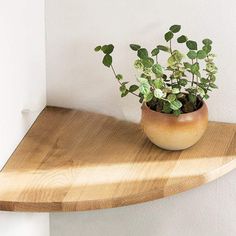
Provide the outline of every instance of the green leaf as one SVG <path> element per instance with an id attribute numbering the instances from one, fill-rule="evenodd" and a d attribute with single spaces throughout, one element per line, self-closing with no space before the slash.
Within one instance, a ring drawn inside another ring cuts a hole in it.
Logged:
<path id="1" fill-rule="evenodd" d="M 140 70 L 144 69 L 143 68 L 142 60 L 138 59 L 136 61 L 135 59 L 134 66 L 135 68 Z"/>
<path id="2" fill-rule="evenodd" d="M 149 93 L 144 95 L 144 100 L 147 102 L 151 101 L 153 98 L 153 93 Z"/>
<path id="3" fill-rule="evenodd" d="M 151 52 L 151 55 L 154 56 L 158 55 L 159 51 L 159 49 L 158 48 L 154 48 Z"/>
<path id="4" fill-rule="evenodd" d="M 183 56 L 178 50 L 174 50 L 172 54 L 168 59 L 168 62 L 169 66 L 173 66 L 178 63 L 180 63 L 183 57 Z"/>
<path id="5" fill-rule="evenodd" d="M 163 79 L 162 78 L 158 78 L 154 80 L 153 81 L 154 87 L 160 89 L 163 87 L 164 83 Z"/>
<path id="6" fill-rule="evenodd" d="M 161 65 L 159 64 L 154 64 L 152 67 L 152 71 L 158 78 L 162 77 L 163 73 L 163 70 Z"/>
<path id="7" fill-rule="evenodd" d="M 171 40 L 173 37 L 174 36 L 172 32 L 171 31 L 167 32 L 164 36 L 164 37 L 167 42 Z"/>
<path id="8" fill-rule="evenodd" d="M 182 53 L 179 52 L 181 51 L 175 50 L 174 50 L 172 54 L 175 58 L 176 61 L 179 62 L 184 58 L 182 57 L 184 57 Z"/>
<path id="9" fill-rule="evenodd" d="M 201 48 L 206 52 L 206 54 L 210 53 L 212 48 L 211 45 L 206 45 Z"/>
<path id="10" fill-rule="evenodd" d="M 191 69 L 191 64 L 187 62 L 184 62 L 184 67 L 187 69 Z"/>
<path id="11" fill-rule="evenodd" d="M 188 39 L 185 35 L 181 35 L 181 36 L 177 38 L 177 42 L 180 43 L 185 43 Z"/>
<path id="12" fill-rule="evenodd" d="M 216 80 L 216 76 L 212 74 L 210 76 L 211 83 L 212 81 L 214 83 Z"/>
<path id="13" fill-rule="evenodd" d="M 188 82 L 188 80 L 186 79 L 181 79 L 180 78 L 179 83 L 181 86 L 186 86 Z"/>
<path id="14" fill-rule="evenodd" d="M 180 92 L 179 88 L 173 88 L 172 91 L 173 94 L 178 94 Z"/>
<path id="15" fill-rule="evenodd" d="M 94 50 L 97 52 L 100 51 L 102 47 L 100 46 L 97 46 L 97 48 L 96 46 Z"/>
<path id="16" fill-rule="evenodd" d="M 151 58 L 149 57 L 142 60 L 142 62 L 143 66 L 149 68 L 151 68 L 154 63 L 154 60 Z"/>
<path id="17" fill-rule="evenodd" d="M 204 84 L 208 83 L 208 79 L 207 79 L 203 77 L 200 79 L 201 83 L 205 83 Z"/>
<path id="18" fill-rule="evenodd" d="M 201 97 L 204 97 L 205 93 L 205 92 L 200 86 L 199 88 L 198 86 L 197 91 Z"/>
<path id="19" fill-rule="evenodd" d="M 190 58 L 192 60 L 197 58 L 197 53 L 194 51 L 190 50 L 187 54 L 188 58 Z"/>
<path id="20" fill-rule="evenodd" d="M 140 45 L 134 44 L 130 44 L 130 48 L 135 51 L 139 50 L 141 47 Z"/>
<path id="21" fill-rule="evenodd" d="M 211 45 L 212 44 L 212 40 L 208 39 L 205 39 L 201 42 L 205 45 Z"/>
<path id="22" fill-rule="evenodd" d="M 129 92 L 134 92 L 139 89 L 139 86 L 135 85 L 131 85 L 129 89 Z"/>
<path id="23" fill-rule="evenodd" d="M 168 59 L 167 61 L 169 66 L 172 66 L 176 64 L 177 63 L 174 56 L 172 54 Z"/>
<path id="24" fill-rule="evenodd" d="M 154 90 L 154 96 L 159 99 L 163 97 L 164 95 L 164 94 L 161 89 L 158 89 L 158 88 Z"/>
<path id="25" fill-rule="evenodd" d="M 182 106 L 182 103 L 178 100 L 174 100 L 174 101 L 170 103 L 170 108 L 175 111 L 175 110 L 179 110 Z"/>
<path id="26" fill-rule="evenodd" d="M 168 102 L 164 102 L 162 112 L 167 113 L 167 114 L 171 113 L 172 109 L 170 107 L 170 103 Z"/>
<path id="27" fill-rule="evenodd" d="M 121 97 L 125 97 L 129 92 L 130 91 L 126 90 L 125 91 L 121 93 Z"/>
<path id="28" fill-rule="evenodd" d="M 181 27 L 181 25 L 172 25 L 169 29 L 171 32 L 176 33 L 180 31 Z"/>
<path id="29" fill-rule="evenodd" d="M 171 50 L 167 47 L 162 45 L 158 45 L 157 48 L 162 51 L 169 52 Z"/>
<path id="30" fill-rule="evenodd" d="M 170 94 L 167 96 L 167 100 L 171 103 L 176 100 L 176 95 L 174 94 Z"/>
<path id="31" fill-rule="evenodd" d="M 137 53 L 138 57 L 142 59 L 146 59 L 148 57 L 148 53 L 147 49 L 143 48 L 139 49 Z"/>
<path id="32" fill-rule="evenodd" d="M 112 63 L 112 57 L 108 54 L 107 54 L 103 57 L 103 61 L 102 61 L 105 66 L 110 67 Z"/>
<path id="33" fill-rule="evenodd" d="M 176 63 L 180 63 L 183 58 L 183 54 L 181 54 L 178 50 L 174 50 L 172 54 L 169 58 L 168 60 L 168 64 L 171 66 L 175 65 Z"/>
<path id="34" fill-rule="evenodd" d="M 140 76 L 137 80 L 141 83 L 139 84 L 145 83 L 149 84 L 148 79 L 141 77 Z"/>
<path id="35" fill-rule="evenodd" d="M 115 47 L 111 44 L 107 45 L 102 46 L 101 50 L 105 53 L 103 54 L 111 54 L 113 52 L 114 48 Z"/>
<path id="36" fill-rule="evenodd" d="M 126 92 L 127 88 L 126 89 L 126 84 L 124 83 L 122 83 L 120 87 L 120 89 L 121 93 L 122 93 Z"/>
<path id="37" fill-rule="evenodd" d="M 182 113 L 180 109 L 176 110 L 174 110 L 173 113 L 175 116 L 178 116 Z"/>
<path id="38" fill-rule="evenodd" d="M 211 83 L 208 85 L 212 88 L 217 89 L 218 87 L 216 84 L 212 83 Z"/>
<path id="39" fill-rule="evenodd" d="M 199 69 L 199 63 L 194 63 L 191 67 L 191 71 L 194 75 L 195 74 L 198 72 L 199 72 L 200 67 Z"/>
<path id="40" fill-rule="evenodd" d="M 146 94 L 150 93 L 150 85 L 147 79 L 141 77 L 141 78 L 138 79 L 140 83 L 139 89 L 141 94 L 145 95 Z"/>
<path id="41" fill-rule="evenodd" d="M 188 98 L 191 103 L 195 104 L 197 100 L 197 99 L 196 95 L 195 95 L 191 93 L 189 95 L 188 93 Z"/>
<path id="42" fill-rule="evenodd" d="M 197 43 L 195 41 L 189 40 L 186 42 L 186 46 L 191 50 L 197 50 Z"/>
<path id="43" fill-rule="evenodd" d="M 119 80 L 122 80 L 123 78 L 124 77 L 120 74 L 117 74 L 116 78 Z"/>
<path id="44" fill-rule="evenodd" d="M 202 59 L 206 58 L 207 55 L 205 51 L 203 50 L 199 50 L 197 53 L 197 57 L 198 59 Z"/>

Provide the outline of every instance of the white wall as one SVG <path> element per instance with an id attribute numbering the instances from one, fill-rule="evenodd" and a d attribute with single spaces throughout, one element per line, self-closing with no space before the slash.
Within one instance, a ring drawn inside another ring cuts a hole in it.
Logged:
<path id="1" fill-rule="evenodd" d="M 139 121 L 139 102 L 133 97 L 121 99 L 119 93 L 117 83 L 112 77 L 112 73 L 101 64 L 102 55 L 97 54 L 92 50 L 97 44 L 112 43 L 116 45 L 114 65 L 130 80 L 134 79 L 134 71 L 132 67 L 132 62 L 135 57 L 127 45 L 132 42 L 139 42 L 150 49 L 163 41 L 162 37 L 170 25 L 177 23 L 183 25 L 183 32 L 198 40 L 207 37 L 213 38 L 219 70 L 218 81 L 219 90 L 214 93 L 208 103 L 210 111 L 210 119 L 219 121 L 236 122 L 235 102 L 236 98 L 236 85 L 234 77 L 236 48 L 236 20 L 235 16 L 236 2 L 232 0 L 202 0 L 196 1 L 182 0 L 178 1 L 164 0 L 159 1 L 153 0 L 146 1 L 138 0 L 101 0 L 97 1 L 77 0 L 48 0 L 46 7 L 47 45 L 47 94 L 48 104 L 52 105 L 92 110 L 123 118 Z M 103 210 L 94 212 L 59 214 L 51 214 L 51 236 L 77 235 L 86 236 L 114 235 L 141 236 L 145 235 L 152 236 L 210 236 L 232 236 L 236 234 L 236 211 L 235 200 L 236 190 L 234 182 L 236 175 L 235 171 L 220 180 L 185 193 L 149 203 L 116 209 Z"/>
<path id="2" fill-rule="evenodd" d="M 47 213 L 19 213 L 11 212 L 13 213 L 5 212 L 1 212 L 0 215 L 0 235 L 3 236 L 49 236 L 50 229 L 49 228 L 49 214 Z"/>
<path id="3" fill-rule="evenodd" d="M 45 54 L 44 2 L 39 0 L 13 0 L 4 1 L 0 1 L 0 69 L 0 105 L 1 109 L 0 122 L 0 170 L 36 118 L 41 110 L 45 107 L 46 101 Z M 27 214 L 0 212 L 0 235 L 5 236 L 16 236 L 20 235 L 25 236 L 47 236 L 49 233 L 49 218 L 48 214 Z M 33 112 L 27 113 L 22 113 L 22 109 L 33 109 Z"/>
<path id="4" fill-rule="evenodd" d="M 94 52 L 93 48 L 97 45 L 111 42 L 116 45 L 114 64 L 129 80 L 134 80 L 133 60 L 135 56 L 128 46 L 132 42 L 139 42 L 150 49 L 163 41 L 163 35 L 167 30 L 169 26 L 175 23 L 182 24 L 183 32 L 200 42 L 202 38 L 209 37 L 213 39 L 219 67 L 218 83 L 220 90 L 213 93 L 208 103 L 210 110 L 210 119 L 215 120 L 220 120 L 232 122 L 236 122 L 236 113 L 233 108 L 236 95 L 236 85 L 234 76 L 236 48 L 236 21 L 235 15 L 236 1 L 228 0 L 226 5 L 225 0 L 200 0 L 196 2 L 187 0 L 176 1 L 166 0 L 159 1 L 153 0 L 146 1 L 138 0 L 102 0 L 98 1 L 74 0 L 48 0 L 46 8 L 47 38 L 47 93 L 48 103 L 52 105 L 87 109 L 111 114 L 121 118 L 126 118 L 139 121 L 139 104 L 136 98 L 130 97 L 121 99 L 119 93 L 117 84 L 110 70 L 101 65 L 102 55 Z"/>

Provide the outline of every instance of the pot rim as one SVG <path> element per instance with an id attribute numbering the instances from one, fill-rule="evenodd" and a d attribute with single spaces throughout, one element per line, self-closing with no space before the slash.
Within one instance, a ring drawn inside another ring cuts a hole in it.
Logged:
<path id="1" fill-rule="evenodd" d="M 172 114 L 164 113 L 157 111 L 155 111 L 151 109 L 147 106 L 146 102 L 143 102 L 141 108 L 142 110 L 145 109 L 154 114 L 154 113 L 156 114 L 157 113 L 162 115 L 165 116 L 176 118 L 176 116 L 175 116 Z M 198 109 L 192 112 L 184 113 L 181 114 L 177 117 L 180 117 L 180 116 L 182 117 L 190 115 L 188 114 L 193 114 L 199 112 L 204 109 L 207 108 L 207 105 L 205 101 L 202 101 L 202 106 Z"/>

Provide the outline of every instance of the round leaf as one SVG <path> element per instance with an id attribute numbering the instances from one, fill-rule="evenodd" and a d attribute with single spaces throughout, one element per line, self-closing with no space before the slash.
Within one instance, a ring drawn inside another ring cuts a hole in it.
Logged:
<path id="1" fill-rule="evenodd" d="M 143 48 L 139 49 L 137 53 L 138 57 L 142 59 L 146 59 L 148 57 L 148 53 L 147 49 Z"/>
<path id="2" fill-rule="evenodd" d="M 158 55 L 159 51 L 159 50 L 160 49 L 156 48 L 151 51 L 151 55 L 154 56 Z"/>
<path id="3" fill-rule="evenodd" d="M 170 103 L 176 100 L 176 95 L 174 94 L 169 94 L 167 97 L 167 99 Z"/>
<path id="4" fill-rule="evenodd" d="M 141 94 L 145 94 L 143 95 L 150 93 L 150 84 L 149 84 L 147 79 L 143 78 L 139 78 L 138 80 L 140 83 L 139 89 Z"/>
<path id="5" fill-rule="evenodd" d="M 182 107 L 182 103 L 178 100 L 176 100 L 170 103 L 170 108 L 173 110 L 178 110 Z"/>
<path id="6" fill-rule="evenodd" d="M 158 45 L 157 48 L 162 51 L 169 52 L 171 50 L 167 47 L 162 45 Z"/>
<path id="7" fill-rule="evenodd" d="M 111 54 L 113 52 L 114 48 L 115 47 L 111 44 L 107 45 L 102 46 L 101 50 L 106 54 Z"/>
<path id="8" fill-rule="evenodd" d="M 176 33 L 180 31 L 181 27 L 181 25 L 174 25 L 170 27 L 169 30 L 174 33 Z"/>
<path id="9" fill-rule="evenodd" d="M 197 43 L 195 41 L 189 40 L 186 42 L 187 47 L 191 50 L 197 50 Z"/>
<path id="10" fill-rule="evenodd" d="M 130 91 L 126 90 L 125 91 L 121 93 L 121 97 L 125 97 L 129 92 Z"/>
<path id="11" fill-rule="evenodd" d="M 205 47 L 204 45 L 202 49 L 206 52 L 206 54 L 210 53 L 211 49 L 212 49 L 211 45 L 205 45 Z"/>
<path id="12" fill-rule="evenodd" d="M 212 83 L 211 83 L 208 85 L 212 88 L 217 89 L 218 87 L 216 84 Z"/>
<path id="13" fill-rule="evenodd" d="M 161 65 L 159 64 L 154 64 L 152 67 L 152 71 L 158 78 L 162 77 L 163 73 L 163 70 Z"/>
<path id="14" fill-rule="evenodd" d="M 171 114 L 172 109 L 170 107 L 170 103 L 168 102 L 164 102 L 162 111 L 165 113 L 169 114 L 170 112 Z"/>
<path id="15" fill-rule="evenodd" d="M 131 85 L 129 89 L 130 92 L 133 92 L 135 91 L 140 87 L 136 85 Z"/>
<path id="16" fill-rule="evenodd" d="M 160 89 L 163 87 L 164 83 L 163 79 L 162 78 L 158 78 L 154 80 L 153 81 L 154 87 Z"/>
<path id="17" fill-rule="evenodd" d="M 187 54 L 188 58 L 190 58 L 192 60 L 197 58 L 197 53 L 194 51 L 190 50 Z"/>
<path id="18" fill-rule="evenodd" d="M 197 74 L 199 71 L 199 63 L 193 63 L 195 64 L 191 65 L 191 71 L 193 74 Z"/>
<path id="19" fill-rule="evenodd" d="M 144 95 L 144 100 L 147 102 L 151 101 L 153 98 L 153 93 L 149 93 Z"/>
<path id="20" fill-rule="evenodd" d="M 201 42 L 205 45 L 211 45 L 212 44 L 212 40 L 208 39 L 205 39 Z"/>
<path id="21" fill-rule="evenodd" d="M 142 60 L 142 65 L 143 63 L 144 67 L 151 68 L 154 63 L 154 60 L 152 58 L 148 57 L 149 58 L 146 58 Z"/>
<path id="22" fill-rule="evenodd" d="M 173 88 L 172 91 L 173 94 L 177 94 L 181 91 L 177 88 Z"/>
<path id="23" fill-rule="evenodd" d="M 140 45 L 134 44 L 130 44 L 130 48 L 135 51 L 139 50 L 141 47 Z"/>
<path id="24" fill-rule="evenodd" d="M 101 50 L 101 46 L 97 46 L 97 48 L 96 46 L 94 50 L 97 52 Z"/>
<path id="25" fill-rule="evenodd" d="M 200 86 L 199 88 L 198 86 L 197 91 L 201 97 L 204 97 L 205 93 L 205 92 Z"/>
<path id="26" fill-rule="evenodd" d="M 179 43 L 184 43 L 188 40 L 186 36 L 184 35 L 183 35 L 179 37 L 178 36 L 177 41 Z"/>
<path id="27" fill-rule="evenodd" d="M 120 74 L 117 74 L 116 78 L 119 80 L 122 80 L 123 78 L 124 77 Z"/>
<path id="28" fill-rule="evenodd" d="M 110 67 L 112 63 L 112 57 L 108 54 L 107 54 L 103 57 L 103 61 L 102 61 L 105 66 Z"/>
<path id="29" fill-rule="evenodd" d="M 164 94 L 161 89 L 155 89 L 154 92 L 154 96 L 159 99 L 163 97 Z"/>
<path id="30" fill-rule="evenodd" d="M 195 94 L 191 93 L 189 95 L 188 93 L 188 98 L 191 103 L 195 104 L 195 103 L 197 100 L 197 98 Z"/>
<path id="31" fill-rule="evenodd" d="M 173 114 L 176 116 L 178 116 L 183 112 L 180 110 L 176 110 L 174 112 L 173 110 Z"/>
<path id="32" fill-rule="evenodd" d="M 171 31 L 167 32 L 164 36 L 164 37 L 167 42 L 171 40 L 173 37 L 174 36 L 172 32 Z"/>
<path id="33" fill-rule="evenodd" d="M 200 59 L 204 59 L 207 55 L 205 51 L 203 50 L 199 50 L 197 53 L 197 58 Z"/>
<path id="34" fill-rule="evenodd" d="M 188 82 L 188 80 L 186 79 L 181 79 L 180 78 L 179 83 L 181 86 L 186 86 Z"/>

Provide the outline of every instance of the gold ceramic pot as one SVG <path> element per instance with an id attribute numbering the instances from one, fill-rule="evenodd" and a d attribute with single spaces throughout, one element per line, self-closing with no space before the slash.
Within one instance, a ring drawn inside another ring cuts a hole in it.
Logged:
<path id="1" fill-rule="evenodd" d="M 185 149 L 195 144 L 201 138 L 205 131 L 207 127 L 208 123 L 208 110 L 205 101 L 202 106 L 197 110 L 193 112 L 189 113 L 182 114 L 178 116 L 175 116 L 171 114 L 167 114 L 151 110 L 144 102 L 142 108 L 142 112 L 141 125 L 145 133 L 152 143 L 164 149 L 169 150 L 180 150 Z"/>

